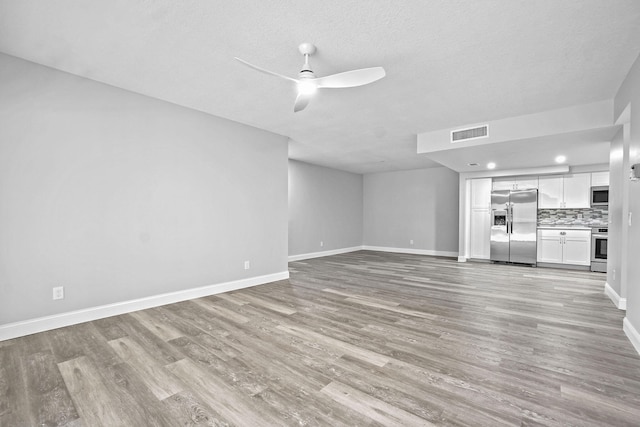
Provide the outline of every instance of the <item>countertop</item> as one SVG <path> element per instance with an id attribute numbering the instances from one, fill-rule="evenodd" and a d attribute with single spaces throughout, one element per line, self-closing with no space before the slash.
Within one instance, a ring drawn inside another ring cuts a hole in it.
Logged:
<path id="1" fill-rule="evenodd" d="M 595 224 L 591 225 L 579 224 L 538 224 L 537 227 L 539 229 L 571 229 L 586 230 L 590 230 L 595 227 L 608 227 L 608 224 Z"/>

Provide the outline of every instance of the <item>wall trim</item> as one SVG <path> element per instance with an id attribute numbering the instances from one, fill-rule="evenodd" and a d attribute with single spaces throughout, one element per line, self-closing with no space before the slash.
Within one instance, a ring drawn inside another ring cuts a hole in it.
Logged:
<path id="1" fill-rule="evenodd" d="M 623 330 L 634 347 L 636 351 L 640 354 L 640 334 L 633 326 L 626 316 L 623 321 Z"/>
<path id="2" fill-rule="evenodd" d="M 352 252 L 362 250 L 364 246 L 354 246 L 356 247 L 343 248 L 332 250 L 310 253 L 294 255 L 290 255 L 288 258 L 289 262 L 322 257 L 340 254 Z"/>
<path id="3" fill-rule="evenodd" d="M 400 253 L 411 254 L 424 255 L 437 256 L 458 258 L 458 251 L 440 251 L 419 249 L 403 248 L 387 247 L 383 247 L 363 245 L 362 249 L 366 250 L 386 252 Z"/>
<path id="4" fill-rule="evenodd" d="M 220 283 L 141 298 L 104 305 L 22 321 L 0 325 L 0 341 L 19 337 L 45 331 L 117 315 L 202 297 L 287 279 L 289 278 L 289 271 L 259 276 L 233 281 Z"/>
<path id="5" fill-rule="evenodd" d="M 458 252 L 428 250 L 420 249 L 385 247 L 364 245 L 354 247 L 311 253 L 288 256 L 288 262 L 334 255 L 362 250 L 378 251 L 383 252 L 401 253 L 433 256 L 452 257 L 457 258 L 459 262 L 466 262 L 466 257 L 458 257 Z"/>
<path id="6" fill-rule="evenodd" d="M 606 282 L 605 283 L 604 288 L 604 292 L 612 301 L 617 308 L 622 310 L 626 310 L 626 298 L 621 298 L 617 292 Z"/>
<path id="7" fill-rule="evenodd" d="M 457 262 L 466 262 L 467 260 L 468 259 L 464 256 L 458 256 L 457 260 L 459 261 Z"/>

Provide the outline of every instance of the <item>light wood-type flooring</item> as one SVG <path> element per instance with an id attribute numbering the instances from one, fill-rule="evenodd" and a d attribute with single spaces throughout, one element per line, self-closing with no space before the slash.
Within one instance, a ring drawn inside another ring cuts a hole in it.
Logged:
<path id="1" fill-rule="evenodd" d="M 363 251 L 290 263 L 291 279 L 0 342 L 0 426 L 268 426 L 272 425 L 309 426 L 636 426 L 640 425 L 640 358 L 622 331 L 623 311 L 617 310 L 603 292 L 605 274 L 479 263 L 461 263 L 445 258 Z"/>

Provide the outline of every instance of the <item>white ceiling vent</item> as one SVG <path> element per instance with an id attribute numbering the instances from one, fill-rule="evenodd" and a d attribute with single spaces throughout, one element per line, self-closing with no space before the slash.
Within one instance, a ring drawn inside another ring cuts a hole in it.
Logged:
<path id="1" fill-rule="evenodd" d="M 488 137 L 488 125 L 483 125 L 483 126 L 472 128 L 455 130 L 451 132 L 451 143 L 453 143 L 475 139 Z"/>

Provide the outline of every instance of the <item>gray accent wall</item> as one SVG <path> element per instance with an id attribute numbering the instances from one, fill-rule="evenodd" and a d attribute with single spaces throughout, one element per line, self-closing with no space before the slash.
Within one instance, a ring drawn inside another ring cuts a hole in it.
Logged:
<path id="1" fill-rule="evenodd" d="M 632 224 L 628 225 L 628 217 L 622 219 L 622 232 L 627 234 L 628 242 L 626 246 L 620 248 L 627 251 L 627 265 L 621 267 L 627 271 L 625 276 L 627 280 L 626 286 L 627 306 L 626 319 L 635 329 L 636 333 L 640 334 L 640 262 L 637 262 L 640 258 L 640 181 L 628 182 L 628 189 L 622 197 L 628 197 L 628 209 L 632 216 Z M 628 145 L 629 165 L 640 163 L 640 55 L 635 62 L 620 88 L 614 100 L 614 118 L 624 125 L 623 146 Z M 623 175 L 628 178 L 630 170 L 623 168 Z M 635 347 L 640 351 L 640 341 Z M 621 117 L 626 113 L 629 117 Z M 625 286 L 623 282 L 622 286 L 623 290 Z"/>
<path id="2" fill-rule="evenodd" d="M 165 293 L 287 271 L 287 138 L 271 133 L 68 74 L 5 55 L 0 55 L 0 325 L 35 318 Z M 65 287 L 65 299 L 52 301 L 52 287 Z M 250 261 L 250 270 L 244 270 L 244 261 Z"/>
<path id="3" fill-rule="evenodd" d="M 458 208 L 459 178 L 458 173 L 447 168 L 446 167 L 370 174 L 364 175 L 364 225 L 363 240 L 365 246 L 392 248 L 402 248 L 414 251 L 430 251 L 435 253 L 457 255 L 458 249 Z"/>
<path id="4" fill-rule="evenodd" d="M 295 256 L 362 246 L 363 196 L 363 179 L 361 175 L 314 165 L 294 160 L 289 160 L 289 256 Z"/>

